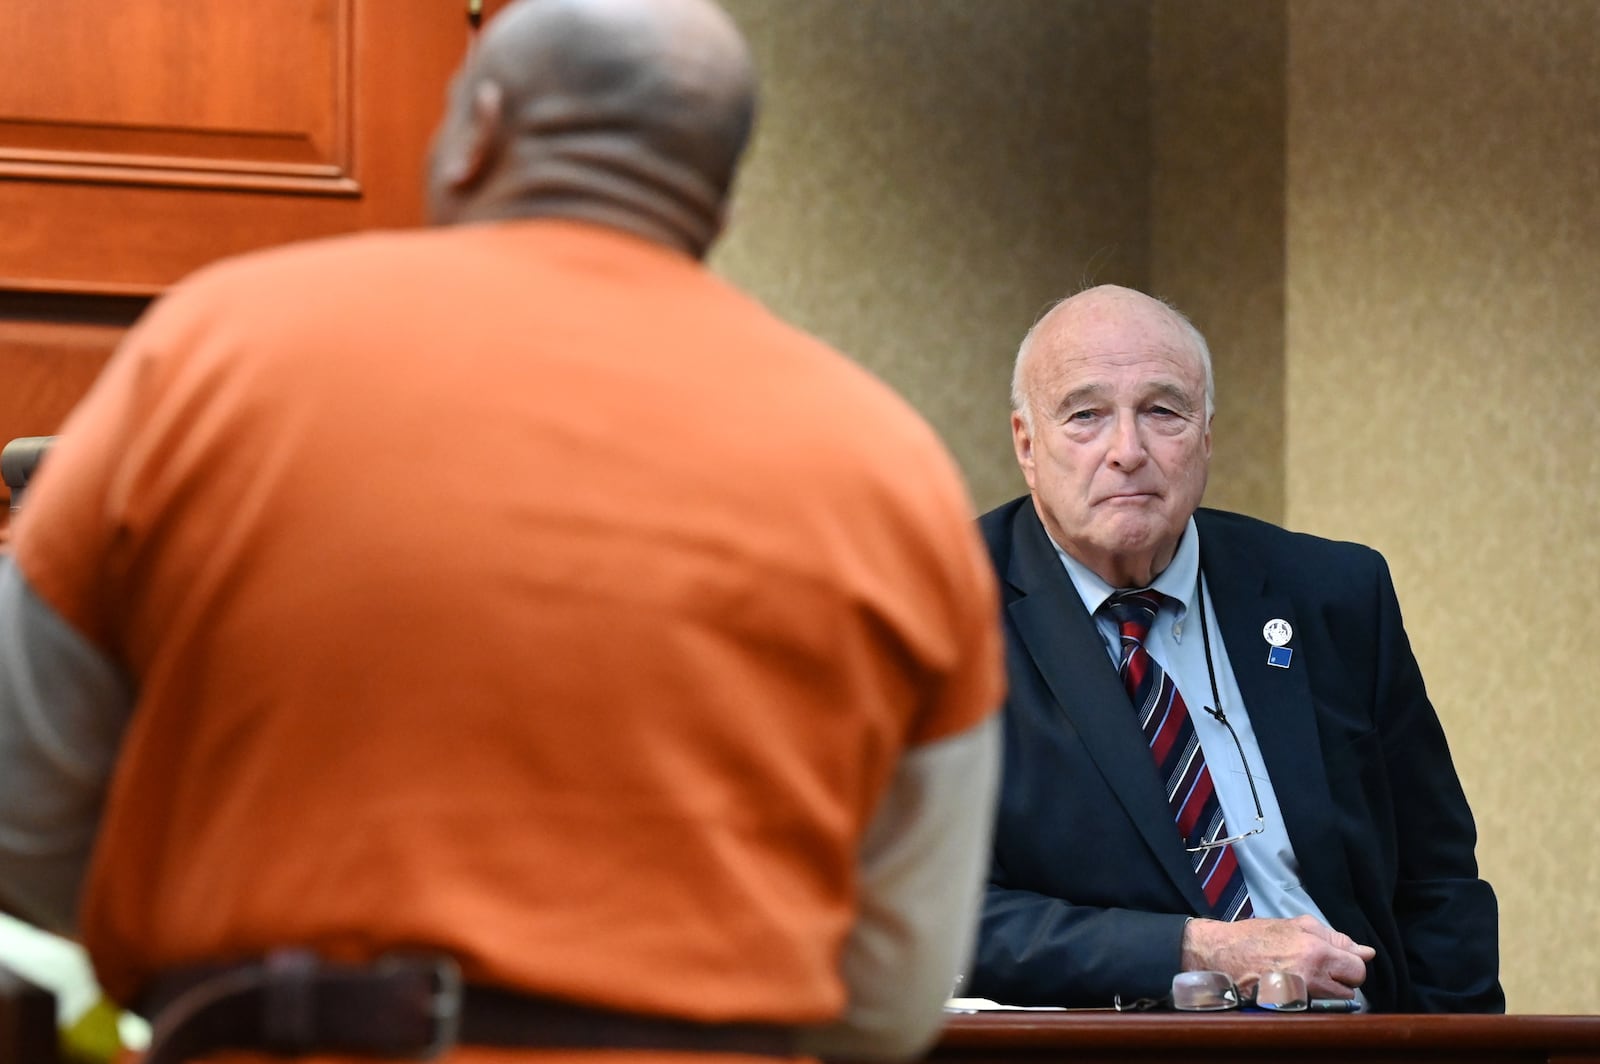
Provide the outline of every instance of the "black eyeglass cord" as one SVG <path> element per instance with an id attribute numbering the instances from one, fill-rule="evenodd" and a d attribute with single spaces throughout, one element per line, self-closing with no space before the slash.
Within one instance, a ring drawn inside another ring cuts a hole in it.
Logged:
<path id="1" fill-rule="evenodd" d="M 1237 732 L 1232 727 L 1225 714 L 1216 677 L 1209 636 L 1206 601 L 1203 584 L 1203 575 L 1197 567 L 1196 588 L 1196 604 L 1200 614 L 1204 654 L 1208 671 L 1208 677 L 1215 706 L 1203 706 L 1204 710 L 1225 727 L 1236 747 L 1252 797 L 1257 825 L 1264 825 L 1265 818 L 1248 760 Z M 1259 826 L 1255 830 L 1246 834 L 1253 834 L 1263 829 Z M 1213 845 L 1204 843 L 1202 835 L 1202 846 Z"/>
<path id="2" fill-rule="evenodd" d="M 1209 637 L 1206 603 L 1203 585 L 1203 576 L 1197 568 L 1196 589 L 1196 601 L 1200 616 L 1204 653 L 1210 686 L 1215 706 L 1204 706 L 1205 711 L 1227 727 L 1228 722 L 1224 713 L 1215 671 Z"/>

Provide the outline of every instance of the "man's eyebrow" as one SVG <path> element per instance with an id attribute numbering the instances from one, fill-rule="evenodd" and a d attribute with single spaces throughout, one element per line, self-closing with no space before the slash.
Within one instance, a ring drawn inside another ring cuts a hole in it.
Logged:
<path id="1" fill-rule="evenodd" d="M 1064 395 L 1056 406 L 1055 413 L 1059 414 L 1078 407 L 1086 403 L 1091 403 L 1102 400 L 1107 393 L 1105 386 L 1097 384 L 1091 384 L 1078 387 Z"/>
<path id="2" fill-rule="evenodd" d="M 1152 383 L 1144 399 L 1161 401 L 1184 410 L 1191 410 L 1199 405 L 1197 400 L 1185 386 L 1175 381 L 1160 381 Z M 1089 384 L 1074 389 L 1063 396 L 1054 411 L 1058 415 L 1087 404 L 1091 405 L 1104 400 L 1110 390 L 1103 384 Z"/>
<path id="3" fill-rule="evenodd" d="M 1198 405 L 1197 401 L 1187 388 L 1176 382 L 1157 382 L 1152 390 L 1153 397 L 1160 399 L 1166 399 L 1174 405 L 1186 409 L 1192 409 Z"/>

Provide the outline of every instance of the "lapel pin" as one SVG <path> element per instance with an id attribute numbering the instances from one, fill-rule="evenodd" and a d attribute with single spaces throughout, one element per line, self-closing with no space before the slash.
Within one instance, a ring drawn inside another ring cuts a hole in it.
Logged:
<path id="1" fill-rule="evenodd" d="M 1267 622 L 1263 629 L 1263 636 L 1269 644 L 1267 663 L 1271 666 L 1289 669 L 1293 651 L 1285 645 L 1291 640 L 1293 633 L 1292 625 L 1280 618 L 1275 618 Z"/>

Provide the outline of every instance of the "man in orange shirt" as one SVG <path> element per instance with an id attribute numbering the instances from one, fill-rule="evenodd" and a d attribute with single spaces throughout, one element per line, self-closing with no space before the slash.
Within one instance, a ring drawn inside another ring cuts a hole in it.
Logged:
<path id="1" fill-rule="evenodd" d="M 116 999 L 159 1007 L 160 1060 L 227 1047 L 305 1054 L 406 1053 L 460 1035 L 448 1060 L 481 1064 L 566 1054 L 912 1056 L 935 1036 L 943 997 L 968 956 L 992 807 L 1002 673 L 994 587 L 958 473 L 928 425 L 869 373 L 722 283 L 702 266 L 753 117 L 754 80 L 741 36 L 709 0 L 522 0 L 493 20 L 459 78 L 431 160 L 432 230 L 360 235 L 260 253 L 207 268 L 175 288 L 137 325 L 63 430 L 19 517 L 12 561 L 0 567 L 0 898 L 45 924 L 77 929 Z"/>

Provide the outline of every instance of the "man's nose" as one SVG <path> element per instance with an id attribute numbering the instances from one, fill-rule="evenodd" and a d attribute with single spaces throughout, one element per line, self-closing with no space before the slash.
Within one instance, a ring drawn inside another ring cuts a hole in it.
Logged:
<path id="1" fill-rule="evenodd" d="M 1109 463 L 1120 469 L 1130 470 L 1140 465 L 1147 456 L 1138 419 L 1131 414 L 1117 417 L 1111 428 L 1111 435 L 1107 458 Z"/>

